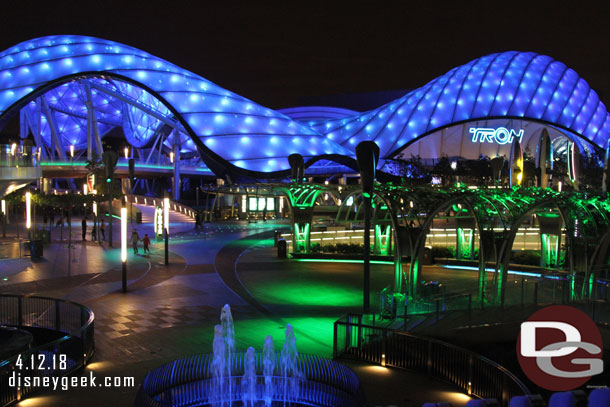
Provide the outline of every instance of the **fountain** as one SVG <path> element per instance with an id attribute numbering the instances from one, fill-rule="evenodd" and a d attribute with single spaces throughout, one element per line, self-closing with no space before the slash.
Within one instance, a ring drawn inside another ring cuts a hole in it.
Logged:
<path id="1" fill-rule="evenodd" d="M 223 338 L 225 346 L 225 358 L 226 374 L 228 378 L 232 377 L 233 356 L 235 344 L 235 338 L 233 320 L 231 310 L 229 305 L 225 304 L 221 311 L 220 319 L 223 331 Z M 230 379 L 228 382 L 228 394 L 230 399 L 232 400 L 233 394 L 232 383 Z"/>
<path id="2" fill-rule="evenodd" d="M 224 403 L 224 398 L 225 390 L 224 386 L 225 382 L 226 360 L 226 349 L 224 337 L 224 331 L 222 325 L 216 325 L 214 330 L 213 351 L 212 367 L 213 385 L 212 399 L 217 402 L 222 406 Z"/>
<path id="3" fill-rule="evenodd" d="M 253 347 L 249 347 L 246 353 L 244 367 L 244 375 L 241 382 L 241 388 L 243 404 L 247 407 L 254 407 L 256 399 L 256 378 L 255 351 Z"/>
<path id="4" fill-rule="evenodd" d="M 263 349 L 263 365 L 264 387 L 264 392 L 263 399 L 266 407 L 270 407 L 272 398 L 274 394 L 273 376 L 276 362 L 276 354 L 272 336 L 268 335 L 265 339 Z"/>
<path id="5" fill-rule="evenodd" d="M 301 379 L 297 364 L 297 355 L 296 338 L 291 325 L 287 323 L 285 334 L 285 340 L 281 355 L 281 371 L 283 379 L 283 385 L 284 405 L 288 402 L 298 399 L 298 390 L 299 380 Z"/>
<path id="6" fill-rule="evenodd" d="M 235 350 L 235 337 L 231 307 L 227 304 L 221 309 L 220 324 L 214 327 L 213 354 L 196 355 L 171 362 L 149 372 L 138 392 L 134 405 L 145 407 L 201 406 L 210 407 L 295 407 L 306 406 L 329 407 L 359 407 L 364 405 L 364 397 L 357 377 L 350 369 L 332 360 L 312 355 L 298 354 L 293 325 L 287 324 L 285 331 L 285 341 L 280 351 L 276 351 L 272 335 L 266 336 L 262 351 L 258 352 L 251 346 L 244 352 Z"/>

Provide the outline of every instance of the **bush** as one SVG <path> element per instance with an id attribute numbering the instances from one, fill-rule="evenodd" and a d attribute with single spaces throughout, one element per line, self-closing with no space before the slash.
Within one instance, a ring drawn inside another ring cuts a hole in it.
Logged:
<path id="1" fill-rule="evenodd" d="M 513 251 L 510 260 L 511 263 L 525 265 L 540 266 L 540 254 L 538 251 L 530 250 L 521 250 L 519 251 Z"/>
<path id="2" fill-rule="evenodd" d="M 431 250 L 433 258 L 455 258 L 455 248 L 450 246 L 451 247 L 445 247 L 433 246 Z"/>

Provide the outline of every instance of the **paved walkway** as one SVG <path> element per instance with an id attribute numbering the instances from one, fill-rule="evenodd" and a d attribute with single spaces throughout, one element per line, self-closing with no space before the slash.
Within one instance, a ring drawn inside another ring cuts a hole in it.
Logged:
<path id="1" fill-rule="evenodd" d="M 219 310 L 226 302 L 232 306 L 238 349 L 250 346 L 261 347 L 265 336 L 271 333 L 281 344 L 286 323 L 295 325 L 299 351 L 330 356 L 332 340 L 328 342 L 327 326 L 346 310 L 339 304 L 304 310 L 275 304 L 257 290 L 250 291 L 241 279 L 243 271 L 251 269 L 261 272 L 267 267 L 267 280 L 271 284 L 284 273 L 285 261 L 263 262 L 262 257 L 274 256 L 270 231 L 284 226 L 273 222 L 206 224 L 203 231 L 194 231 L 193 225 L 172 219 L 169 268 L 163 265 L 163 244 L 154 244 L 148 256 L 128 254 L 128 294 L 121 293 L 119 251 L 97 243 L 75 241 L 74 248 L 68 248 L 66 242 L 55 242 L 45 248 L 45 261 L 32 262 L 28 259 L 0 261 L 0 291 L 43 295 L 70 299 L 88 305 L 96 313 L 96 356 L 84 372 L 91 370 L 98 376 L 134 376 L 136 388 L 104 389 L 72 389 L 66 392 L 51 393 L 23 402 L 26 406 L 45 405 L 80 406 L 85 400 L 89 406 L 131 406 L 138 387 L 148 370 L 171 360 L 193 354 L 211 352 L 214 326 L 219 322 Z M 418 375 L 400 371 L 391 371 L 391 377 L 405 388 L 404 392 L 377 392 L 375 382 L 389 373 L 358 366 L 359 372 L 367 383 L 371 405 L 416 406 L 420 399 L 405 394 L 419 391 L 409 384 L 423 382 Z M 302 280 L 294 280 L 288 296 L 300 296 L 304 298 L 313 293 L 311 282 L 300 288 Z M 430 387 L 451 391 L 451 386 L 438 384 Z M 138 225 L 138 231 L 146 232 L 152 225 Z M 245 252 L 252 245 L 258 249 Z M 432 391 L 430 398 L 439 396 Z M 284 287 L 290 288 L 289 280 Z"/>

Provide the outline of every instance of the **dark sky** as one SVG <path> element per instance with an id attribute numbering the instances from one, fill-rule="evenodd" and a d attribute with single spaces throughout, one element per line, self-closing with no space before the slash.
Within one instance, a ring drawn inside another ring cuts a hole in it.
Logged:
<path id="1" fill-rule="evenodd" d="M 313 2 L 299 3 L 288 1 L 281 2 L 189 1 L 137 2 L 133 1 L 109 2 L 80 0 L 73 2 L 49 1 L 43 8 L 30 1 L 20 1 L 0 13 L 0 48 L 4 49 L 21 41 L 50 34 L 77 34 L 97 36 L 137 47 L 192 71 L 228 89 L 269 107 L 276 108 L 298 105 L 300 98 L 323 95 L 417 88 L 454 67 L 486 54 L 509 50 L 532 51 L 552 56 L 576 70 L 600 94 L 607 107 L 610 101 L 610 6 L 583 6 L 586 2 L 541 2 L 532 0 L 528 3 L 455 1 L 447 4 L 435 1 L 369 2 Z M 508 5 L 500 8 L 496 3 Z"/>

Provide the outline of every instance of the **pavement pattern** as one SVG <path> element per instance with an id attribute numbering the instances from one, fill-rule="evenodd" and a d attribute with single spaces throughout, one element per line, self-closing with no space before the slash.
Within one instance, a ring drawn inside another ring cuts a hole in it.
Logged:
<path id="1" fill-rule="evenodd" d="M 253 280 L 243 274 L 251 269 L 261 274 L 260 257 L 274 256 L 273 241 L 269 237 L 275 229 L 287 229 L 287 224 L 272 221 L 255 223 L 231 222 L 204 225 L 203 230 L 194 230 L 194 222 L 179 214 L 171 213 L 170 266 L 164 266 L 163 242 L 153 242 L 149 255 L 128 253 L 128 293 L 122 293 L 119 251 L 116 246 L 119 241 L 119 227 L 114 227 L 115 248 L 109 248 L 106 243 L 76 241 L 69 247 L 66 241 L 55 240 L 45 248 L 45 260 L 15 259 L 0 261 L 0 292 L 47 296 L 68 299 L 89 306 L 95 313 L 96 355 L 83 374 L 91 370 L 98 376 L 134 376 L 136 388 L 102 389 L 73 389 L 48 393 L 25 400 L 20 406 L 81 406 L 85 400 L 89 406 L 130 406 L 147 371 L 173 359 L 211 351 L 214 324 L 219 323 L 220 308 L 226 303 L 230 304 L 235 322 L 237 348 L 261 347 L 265 336 L 270 333 L 281 343 L 286 324 L 291 322 L 295 327 L 300 352 L 332 356 L 332 339 L 328 341 L 328 326 L 351 307 L 344 304 L 324 303 L 324 311 L 269 304 L 249 286 Z M 435 383 L 423 392 L 420 385 L 413 387 L 408 383 L 422 383 L 418 375 L 401 371 L 379 372 L 366 366 L 354 365 L 355 369 L 370 390 L 368 394 L 370 405 L 416 406 L 427 400 L 439 400 L 457 392 L 450 385 Z M 391 375 L 391 387 L 402 382 L 403 392 L 376 392 L 377 382 L 384 375 Z M 147 233 L 152 237 L 152 208 L 142 206 L 144 225 L 134 225 L 140 234 Z M 269 261 L 264 264 L 269 282 L 284 271 L 286 261 Z M 346 272 L 360 273 L 358 265 L 345 265 Z M 80 219 L 74 219 L 74 228 L 80 236 Z M 292 283 L 298 288 L 299 276 Z"/>

